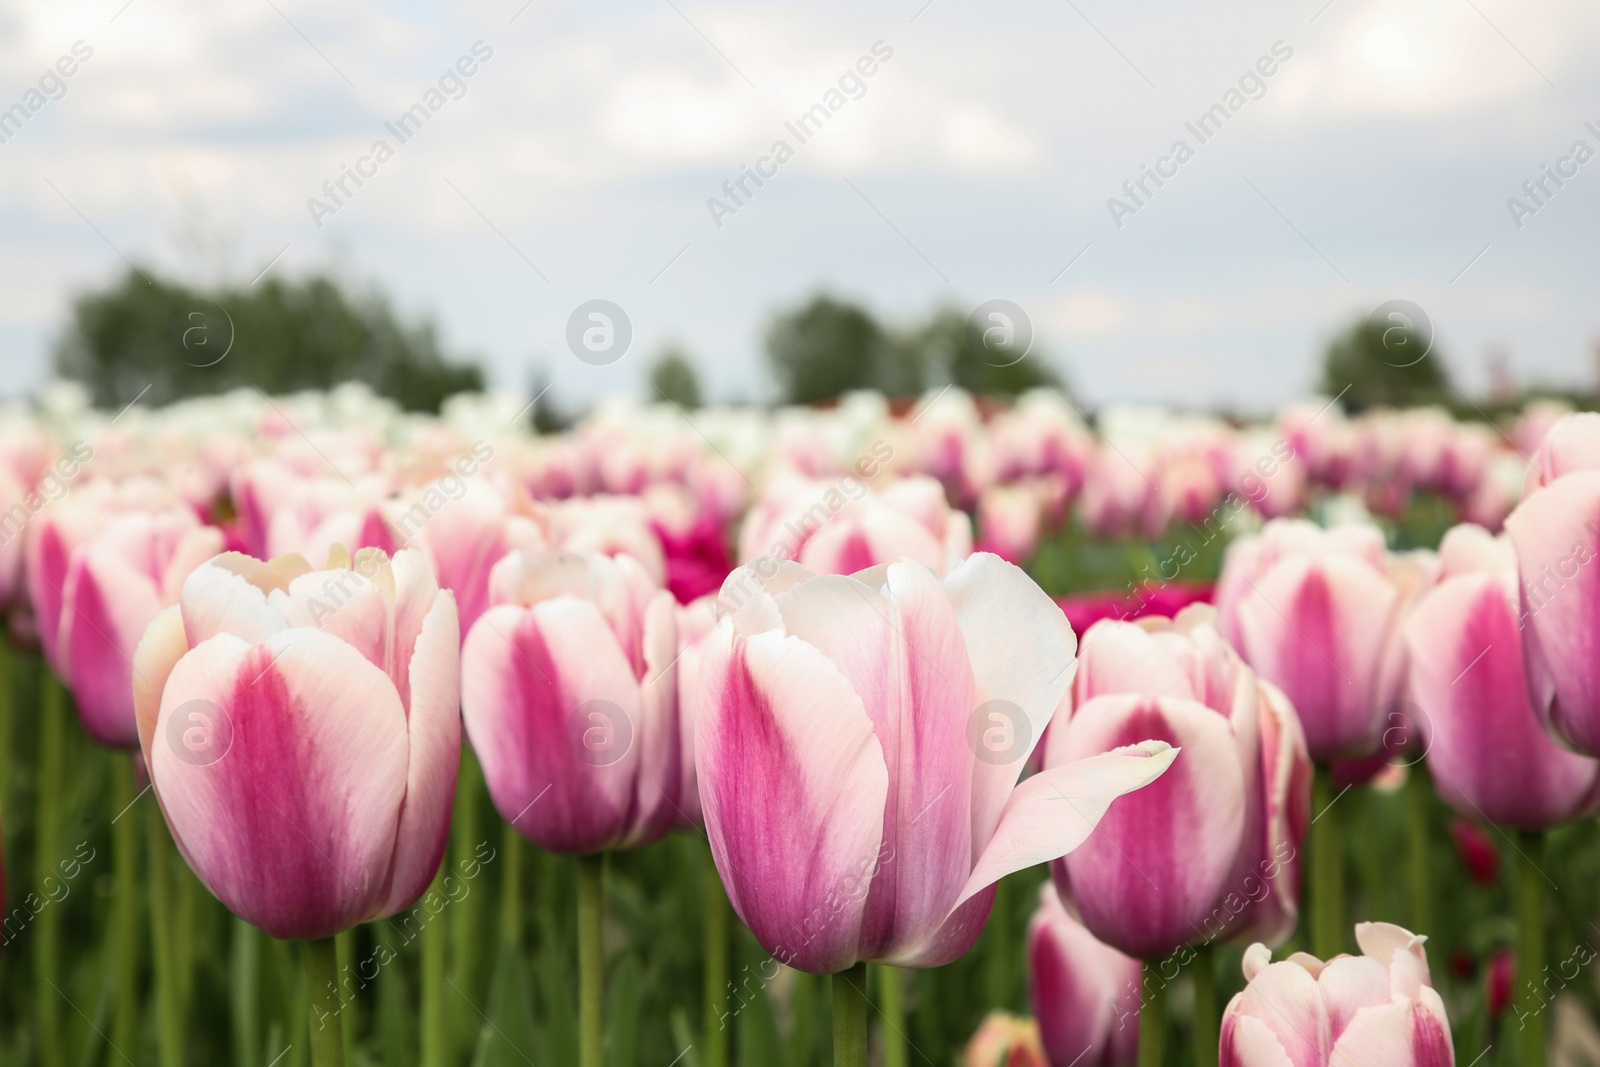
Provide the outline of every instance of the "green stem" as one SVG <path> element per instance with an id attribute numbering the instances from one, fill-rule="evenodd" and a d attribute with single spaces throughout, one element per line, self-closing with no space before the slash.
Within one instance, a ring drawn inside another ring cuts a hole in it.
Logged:
<path id="1" fill-rule="evenodd" d="M 11 812 L 10 791 L 14 731 L 15 654 L 4 637 L 0 635 L 0 813 Z"/>
<path id="2" fill-rule="evenodd" d="M 312 1067 L 343 1067 L 345 1060 L 341 1018 L 341 999 L 338 986 L 338 966 L 336 942 L 333 937 L 303 942 L 308 1003 L 311 1061 Z"/>
<path id="3" fill-rule="evenodd" d="M 483 911 L 488 896 L 468 885 L 466 894 L 453 903 L 450 916 L 452 949 L 451 969 L 452 980 L 465 996 L 476 1002 L 482 999 L 477 980 L 480 967 L 478 954 L 485 926 Z M 477 761 L 469 746 L 464 745 L 461 752 L 457 791 L 453 814 L 454 824 L 451 847 L 457 879 L 474 857 L 480 842 L 480 795 L 483 791 L 482 774 Z M 476 1033 L 478 1025 L 455 1026 L 456 1034 Z M 459 1048 L 459 1040 L 452 1043 Z"/>
<path id="4" fill-rule="evenodd" d="M 239 1067 L 257 1063 L 262 1049 L 262 1037 L 260 1025 L 260 956 L 261 934 L 245 920 L 234 917 L 233 923 L 230 969 L 231 973 L 231 1019 L 234 1060 Z"/>
<path id="5" fill-rule="evenodd" d="M 905 1017 L 904 971 L 894 966 L 880 965 L 874 968 L 878 973 L 880 993 L 879 1009 L 883 1017 L 884 1024 L 881 1031 L 884 1067 L 909 1067 Z"/>
<path id="6" fill-rule="evenodd" d="M 1524 1050 L 1523 1063 L 1531 1065 L 1545 1065 L 1545 1019 L 1541 1016 L 1546 1005 L 1542 995 L 1544 966 L 1544 921 L 1542 860 L 1544 852 L 1544 835 L 1539 832 L 1522 831 L 1517 834 L 1514 888 L 1518 923 L 1518 947 L 1516 1004 Z"/>
<path id="7" fill-rule="evenodd" d="M 1311 828 L 1312 908 L 1312 952 L 1326 961 L 1343 951 L 1345 937 L 1343 909 L 1343 844 L 1339 811 L 1333 786 L 1331 768 L 1326 764 L 1317 764 L 1314 778 L 1313 821 Z"/>
<path id="8" fill-rule="evenodd" d="M 60 904 L 50 897 L 61 882 L 57 864 L 61 857 L 60 822 L 65 706 L 65 691 L 55 674 L 47 670 L 42 673 L 41 714 L 39 725 L 39 759 L 36 816 L 35 881 L 48 901 L 39 913 L 35 933 L 34 971 L 40 1063 L 48 1067 L 61 1067 L 67 1048 L 59 1029 L 60 1008 L 65 996 L 59 975 Z"/>
<path id="9" fill-rule="evenodd" d="M 1010 879 L 1002 878 L 995 885 L 990 911 L 984 956 L 986 969 L 985 982 L 988 1003 L 998 1008 L 1010 1008 L 1012 983 L 1016 975 L 1026 971 L 1018 967 L 1011 951 L 1013 945 L 1020 944 L 1024 939 L 1019 931 L 1013 936 Z"/>
<path id="10" fill-rule="evenodd" d="M 1203 944 L 1197 948 L 1193 968 L 1195 1064 L 1199 1067 L 1217 1067 L 1219 1060 L 1220 1013 L 1218 1008 L 1216 985 L 1216 963 L 1212 946 Z"/>
<path id="11" fill-rule="evenodd" d="M 579 1002 L 580 1067 L 604 1067 L 604 1037 L 603 1012 L 604 968 L 601 933 L 601 916 L 603 901 L 604 853 L 578 857 L 578 939 L 580 995 Z"/>
<path id="12" fill-rule="evenodd" d="M 146 806 L 152 958 L 155 981 L 158 1022 L 158 1041 L 161 1067 L 183 1067 L 184 1057 L 182 1016 L 173 961 L 172 882 L 171 859 L 172 843 L 159 804 L 151 803 Z"/>
<path id="13" fill-rule="evenodd" d="M 702 849 L 705 914 L 705 1025 L 703 1067 L 729 1067 L 729 1031 L 726 1019 L 729 948 L 730 906 L 710 849 Z"/>
<path id="14" fill-rule="evenodd" d="M 509 822 L 503 825 L 501 853 L 502 870 L 501 895 L 501 923 L 502 939 L 515 950 L 520 946 L 523 926 L 520 885 L 521 881 L 522 851 L 523 839 Z"/>
<path id="15" fill-rule="evenodd" d="M 138 874 L 139 844 L 137 817 L 129 810 L 137 798 L 132 755 L 113 752 L 113 803 L 112 848 L 116 896 L 111 919 L 115 941 L 115 956 L 117 996 L 111 1040 L 116 1049 L 138 1048 L 139 1003 L 138 972 L 138 904 L 140 888 Z"/>
<path id="16" fill-rule="evenodd" d="M 1409 768 L 1406 786 L 1409 877 L 1411 898 L 1411 931 L 1425 935 L 1434 933 L 1429 871 L 1430 815 L 1433 787 L 1425 765 L 1419 762 Z"/>
<path id="17" fill-rule="evenodd" d="M 358 1005 L 353 980 L 347 981 L 347 977 L 353 975 L 356 964 L 356 931 L 352 929 L 337 934 L 335 938 L 337 971 L 336 980 L 340 1001 L 344 1055 L 346 1060 L 353 1062 L 355 1057 L 355 1044 L 358 1033 Z"/>
<path id="18" fill-rule="evenodd" d="M 446 922 L 436 913 L 430 913 L 421 932 L 421 1067 L 445 1067 L 449 1061 L 448 1055 L 444 992 L 447 938 Z M 443 871 L 441 866 L 424 898 L 424 911 L 428 910 L 425 902 L 444 900 L 441 890 Z"/>
<path id="19" fill-rule="evenodd" d="M 867 964 L 858 963 L 847 970 L 835 973 L 832 977 L 833 1003 L 834 1067 L 867 1067 L 867 1027 L 868 1005 L 865 994 L 867 979 Z"/>
<path id="20" fill-rule="evenodd" d="M 1144 962 L 1141 989 L 1141 1006 L 1139 1024 L 1138 1067 L 1161 1067 L 1163 1060 L 1163 1045 L 1165 1033 L 1166 998 L 1165 981 L 1159 973 L 1160 961 L 1153 960 Z"/>

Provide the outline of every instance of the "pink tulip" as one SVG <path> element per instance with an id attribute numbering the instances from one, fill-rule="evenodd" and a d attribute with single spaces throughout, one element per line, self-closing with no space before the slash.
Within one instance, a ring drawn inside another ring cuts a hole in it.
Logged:
<path id="1" fill-rule="evenodd" d="M 536 551 L 548 547 L 550 535 L 541 520 L 514 512 L 496 491 L 484 485 L 472 485 L 459 497 L 432 511 L 415 529 L 413 542 L 427 557 L 442 587 L 456 595 L 463 641 L 478 618 L 489 606 L 489 580 L 493 567 L 513 550 Z M 403 532 L 404 512 L 396 517 L 395 526 Z"/>
<path id="2" fill-rule="evenodd" d="M 1085 635 L 1069 716 L 1050 731 L 1044 763 L 1049 768 L 1148 737 L 1182 748 L 1170 771 L 1151 786 L 1113 804 L 1092 839 L 1052 867 L 1057 885 L 1097 938 L 1134 957 L 1156 958 L 1186 944 L 1246 933 L 1278 944 L 1293 932 L 1298 910 L 1299 850 L 1307 829 L 1311 767 L 1295 715 L 1280 691 L 1258 680 L 1214 629 L 1212 608 L 1185 609 L 1176 620 L 1149 617 L 1138 624 L 1102 621 Z"/>
<path id="3" fill-rule="evenodd" d="M 1526 830 L 1550 829 L 1593 809 L 1600 800 L 1600 761 L 1571 753 L 1557 745 L 1543 729 L 1530 699 L 1517 601 L 1516 557 L 1509 541 L 1474 526 L 1456 526 L 1446 536 L 1439 552 L 1444 574 L 1439 584 L 1421 600 L 1403 625 L 1411 660 L 1411 694 L 1424 713 L 1432 734 L 1427 759 L 1441 797 L 1463 816 Z"/>
<path id="4" fill-rule="evenodd" d="M 1550 425 L 1541 440 L 1526 475 L 1525 494 L 1529 495 L 1568 474 L 1600 468 L 1600 413 L 1584 412 L 1564 415 Z"/>
<path id="5" fill-rule="evenodd" d="M 845 574 L 908 557 L 942 574 L 972 552 L 971 523 L 965 513 L 949 507 L 941 484 L 928 476 L 916 476 L 895 481 L 874 493 L 859 480 L 846 475 L 836 483 L 786 480 L 773 484 L 746 521 L 740 535 L 740 556 L 746 562 L 765 557 L 795 560 L 814 573 Z"/>
<path id="6" fill-rule="evenodd" d="M 993 553 L 1010 562 L 1020 564 L 1031 558 L 1038 545 L 1043 521 L 1043 506 L 1039 493 L 1031 484 L 990 486 L 979 499 L 979 549 Z"/>
<path id="7" fill-rule="evenodd" d="M 724 616 L 703 650 L 696 749 L 701 798 L 714 857 L 736 912 L 774 958 L 811 973 L 831 973 L 865 960 L 919 967 L 938 966 L 961 955 L 981 932 L 998 878 L 1065 854 L 1083 842 L 1114 798 L 1155 780 L 1176 755 L 1166 744 L 1148 743 L 1051 769 L 1016 784 L 1030 751 L 1070 684 L 1075 640 L 1061 613 L 1022 571 L 989 554 L 979 554 L 956 566 L 944 582 L 918 563 L 897 563 L 847 576 L 815 576 L 797 564 L 767 560 L 734 571 L 718 597 Z"/>
<path id="8" fill-rule="evenodd" d="M 1402 591 L 1391 575 L 1381 535 L 1374 527 L 1346 526 L 1324 531 L 1304 520 L 1269 521 L 1259 538 L 1245 538 L 1231 546 L 1215 598 L 1223 632 L 1260 676 L 1283 689 L 1299 716 L 1313 760 L 1367 756 L 1379 748 L 1387 705 L 1399 697 L 1403 677 L 1392 666 Z"/>
<path id="9" fill-rule="evenodd" d="M 1137 1058 L 1141 963 L 1098 940 L 1066 911 L 1052 883 L 1041 887 L 1040 904 L 1031 921 L 1027 937 L 1030 997 L 1044 1044 L 1052 1064 L 1085 1067 L 1132 1067 Z"/>
<path id="10" fill-rule="evenodd" d="M 458 629 L 453 598 L 439 588 L 419 553 L 403 550 L 392 559 L 368 549 L 326 571 L 313 571 L 301 557 L 285 556 L 266 563 L 233 552 L 220 555 L 189 574 L 176 605 L 163 609 L 146 631 L 134 655 L 135 699 L 141 749 L 174 839 L 194 872 L 232 912 L 277 938 L 318 939 L 407 908 L 427 889 L 445 849 L 459 758 Z"/>
<path id="11" fill-rule="evenodd" d="M 1520 584 L 1520 627 L 1533 708 L 1541 724 L 1560 741 L 1578 752 L 1600 756 L 1600 659 L 1593 651 L 1593 621 L 1600 608 L 1600 567 L 1595 566 L 1600 531 L 1600 470 L 1580 470 L 1562 475 L 1522 501 L 1504 523 L 1515 550 Z M 1546 439 L 1562 437 L 1559 424 Z"/>
<path id="12" fill-rule="evenodd" d="M 1039 1023 L 1031 1019 L 1023 1019 L 998 1011 L 990 1011 L 965 1047 L 962 1058 L 962 1067 L 1051 1067 L 1041 1043 Z"/>
<path id="13" fill-rule="evenodd" d="M 582 854 L 643 846 L 659 838 L 681 819 L 675 603 L 630 555 L 513 552 L 496 565 L 490 577 L 490 607 L 478 620 L 463 645 L 462 707 L 467 733 L 480 760 L 497 810 L 525 837 L 547 851 Z"/>
<path id="14" fill-rule="evenodd" d="M 656 585 L 664 585 L 666 578 L 666 558 L 660 541 L 652 529 L 649 512 L 643 500 L 637 497 L 615 496 L 592 496 L 549 504 L 547 512 L 552 541 L 556 547 L 574 553 L 630 556 Z"/>
<path id="15" fill-rule="evenodd" d="M 1360 923 L 1354 929 L 1363 956 L 1338 955 L 1327 963 L 1301 952 L 1284 961 L 1272 962 L 1266 945 L 1256 944 L 1246 952 L 1242 969 L 1249 985 L 1229 1003 L 1221 1024 L 1220 1067 L 1453 1067 L 1455 1061 L 1444 1001 L 1432 987 L 1422 937 L 1387 923 Z"/>
<path id="16" fill-rule="evenodd" d="M 164 607 L 177 602 L 184 580 L 198 566 L 223 550 L 223 536 L 218 529 L 202 525 L 185 507 L 158 513 L 130 512 L 111 518 L 99 532 L 72 552 L 67 569 L 55 642 L 56 666 L 72 695 L 86 730 L 97 743 L 110 747 L 132 749 L 139 747 L 132 686 L 132 657 L 146 627 Z"/>

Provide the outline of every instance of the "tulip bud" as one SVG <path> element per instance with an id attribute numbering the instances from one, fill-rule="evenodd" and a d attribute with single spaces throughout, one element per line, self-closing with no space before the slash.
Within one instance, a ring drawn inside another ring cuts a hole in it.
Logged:
<path id="1" fill-rule="evenodd" d="M 1265 945 L 1255 944 L 1245 954 L 1242 968 L 1248 984 L 1228 1005 L 1221 1024 L 1220 1067 L 1432 1067 L 1453 1067 L 1455 1060 L 1444 1002 L 1432 987 L 1421 937 L 1387 923 L 1360 923 L 1354 929 L 1361 956 L 1339 955 L 1325 962 L 1302 952 L 1276 963 Z"/>
<path id="2" fill-rule="evenodd" d="M 1511 1004 L 1515 987 L 1516 965 L 1515 954 L 1508 948 L 1502 947 L 1493 954 L 1486 969 L 1485 978 L 1485 1004 L 1491 1023 L 1499 1022 Z"/>
<path id="3" fill-rule="evenodd" d="M 1137 1057 L 1141 970 L 1140 962 L 1099 941 L 1067 912 L 1052 884 L 1041 886 L 1040 904 L 1029 926 L 1028 937 L 1030 996 L 1044 1045 L 1053 1064 L 1079 1063 L 1083 1067 L 1131 1067 Z"/>
<path id="4" fill-rule="evenodd" d="M 1498 879 L 1500 872 L 1500 862 L 1496 846 L 1491 836 L 1475 823 L 1461 818 L 1454 818 L 1450 824 L 1450 831 L 1457 853 L 1469 875 L 1475 883 L 1484 886 L 1491 885 Z"/>
<path id="5" fill-rule="evenodd" d="M 1040 1026 L 1034 1020 L 1019 1018 L 1000 1011 L 990 1011 L 965 1047 L 962 1063 L 964 1067 L 1051 1067 L 1040 1044 Z"/>

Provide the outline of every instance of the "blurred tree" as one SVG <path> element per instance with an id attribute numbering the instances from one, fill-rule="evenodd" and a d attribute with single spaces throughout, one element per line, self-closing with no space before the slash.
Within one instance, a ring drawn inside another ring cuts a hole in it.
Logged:
<path id="1" fill-rule="evenodd" d="M 986 341 L 981 332 L 956 309 L 946 308 L 939 311 L 905 342 L 919 350 L 922 364 L 956 385 L 974 394 L 991 395 L 1014 395 L 1039 386 L 1063 384 L 1058 375 L 1035 354 Z"/>
<path id="2" fill-rule="evenodd" d="M 854 389 L 878 388 L 893 394 L 913 394 L 921 390 L 922 376 L 914 353 L 898 352 L 885 331 L 864 308 L 820 294 L 800 308 L 779 315 L 768 330 L 766 344 L 768 362 L 786 401 L 801 404 L 828 400 Z"/>
<path id="3" fill-rule="evenodd" d="M 1415 327 L 1408 316 L 1398 313 L 1393 318 L 1382 320 L 1367 315 L 1354 323 L 1330 344 L 1324 356 L 1320 389 L 1328 397 L 1343 395 L 1341 402 L 1347 411 L 1357 412 L 1376 405 L 1406 406 L 1444 401 L 1450 384 L 1440 353 L 1431 348 L 1431 326 Z"/>
<path id="4" fill-rule="evenodd" d="M 657 359 L 652 366 L 650 374 L 650 392 L 647 399 L 654 402 L 664 399 L 684 409 L 699 408 L 701 397 L 697 374 L 683 351 L 675 346 L 669 346 Z"/>
<path id="5" fill-rule="evenodd" d="M 483 373 L 477 366 L 453 361 L 443 353 L 432 323 L 403 324 L 380 294 L 351 294 L 330 278 L 316 276 L 288 282 L 274 278 L 249 286 L 207 291 L 131 271 L 111 289 L 83 294 L 74 301 L 71 323 L 55 347 L 56 373 L 86 384 L 98 405 L 119 408 L 148 388 L 145 398 L 151 405 L 253 385 L 269 395 L 330 386 L 349 380 L 361 380 L 407 409 L 435 411 L 449 394 L 483 388 Z"/>

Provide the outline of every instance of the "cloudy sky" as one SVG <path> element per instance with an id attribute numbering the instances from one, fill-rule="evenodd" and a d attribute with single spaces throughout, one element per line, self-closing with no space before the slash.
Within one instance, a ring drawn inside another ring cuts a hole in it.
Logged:
<path id="1" fill-rule="evenodd" d="M 483 361 L 497 384 L 522 389 L 541 366 L 568 403 L 639 390 L 651 355 L 672 340 L 690 349 L 713 398 L 762 399 L 771 395 L 760 357 L 761 330 L 775 310 L 821 288 L 861 299 L 889 322 L 909 322 L 936 306 L 1011 299 L 1032 317 L 1036 357 L 1057 363 L 1091 403 L 1127 400 L 1264 408 L 1311 392 L 1319 349 L 1335 328 L 1391 298 L 1412 299 L 1432 318 L 1437 347 L 1468 394 L 1486 389 L 1488 352 L 1503 350 L 1520 380 L 1592 384 L 1600 329 L 1600 160 L 1600 7 L 1584 0 L 1051 1 L 902 0 L 794 5 L 668 0 L 587 4 L 553 1 L 73 0 L 8 6 L 0 14 L 0 110 L 22 103 L 0 155 L 0 392 L 22 394 L 40 383 L 73 294 L 125 271 L 124 258 L 199 282 L 326 270 L 388 291 L 407 314 L 436 318 L 450 348 Z M 607 367 L 579 362 L 564 340 L 572 310 L 594 298 L 619 304 L 633 325 L 629 353 Z M 403 143 L 388 126 L 415 105 L 436 108 Z M 829 118 L 803 142 L 788 127 L 819 103 Z M 769 176 L 734 200 L 723 189 L 757 166 Z M 333 199 L 323 188 L 350 168 L 368 175 Z M 1216 110 L 1203 142 L 1189 126 Z"/>

